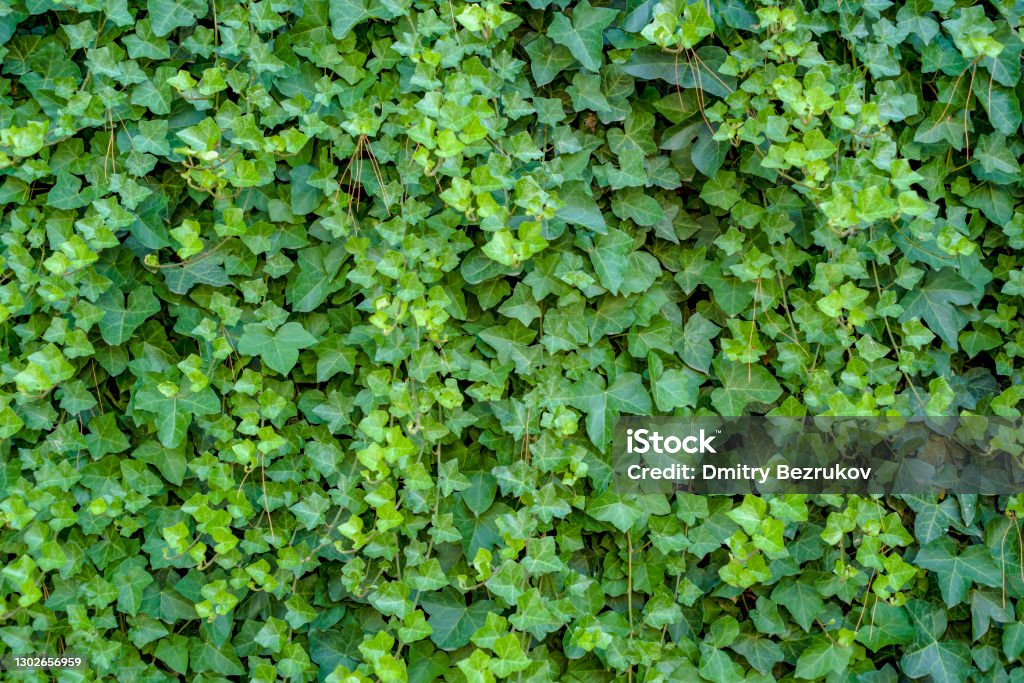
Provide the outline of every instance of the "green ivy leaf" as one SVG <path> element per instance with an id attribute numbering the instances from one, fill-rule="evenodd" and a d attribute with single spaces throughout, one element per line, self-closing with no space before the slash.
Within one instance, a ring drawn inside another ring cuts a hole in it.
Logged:
<path id="1" fill-rule="evenodd" d="M 555 14 L 547 31 L 548 37 L 556 43 L 564 45 L 585 68 L 596 73 L 601 66 L 602 58 L 603 32 L 614 20 L 619 11 L 613 9 L 592 7 L 588 0 L 583 0 L 574 6 L 571 19 L 562 13 Z"/>
<path id="2" fill-rule="evenodd" d="M 309 334 L 301 324 L 296 322 L 289 322 L 272 332 L 264 323 L 246 323 L 244 332 L 237 343 L 239 352 L 247 355 L 258 356 L 270 368 L 283 375 L 288 374 L 298 361 L 299 351 L 316 343 L 316 338 Z"/>
<path id="3" fill-rule="evenodd" d="M 207 8 L 206 0 L 147 0 L 148 16 L 153 33 L 157 37 L 163 37 L 168 35 L 177 28 L 189 27 L 195 24 L 197 18 L 205 15 Z"/>
<path id="4" fill-rule="evenodd" d="M 427 622 L 432 629 L 431 640 L 442 650 L 455 650 L 468 644 L 473 633 L 483 625 L 489 612 L 494 608 L 495 604 L 488 600 L 480 600 L 467 605 L 465 599 L 456 591 L 450 587 L 444 591 L 423 595 L 421 601 L 423 608 L 429 616 Z"/>
<path id="5" fill-rule="evenodd" d="M 766 369 L 758 365 L 737 363 L 718 357 L 713 363 L 716 376 L 722 381 L 722 387 L 714 390 L 711 395 L 712 403 L 720 414 L 728 416 L 742 415 L 749 402 L 772 403 L 782 395 L 782 388 Z"/>
<path id="6" fill-rule="evenodd" d="M 157 430 L 157 434 L 161 444 L 167 448 L 174 448 L 182 443 L 193 417 L 213 414 L 220 411 L 220 402 L 212 389 L 206 388 L 196 393 L 182 392 L 167 396 L 162 393 L 154 381 L 143 385 L 135 396 L 134 403 L 137 408 L 152 414 Z"/>
<path id="7" fill-rule="evenodd" d="M 933 571 L 947 606 L 952 607 L 963 602 L 969 589 L 974 583 L 995 587 L 1001 585 L 1001 574 L 985 548 L 980 546 L 972 546 L 958 554 L 955 542 L 947 536 L 936 539 L 922 548 L 915 559 L 915 563 L 919 566 Z"/>
<path id="8" fill-rule="evenodd" d="M 839 674 L 845 670 L 849 663 L 853 653 L 851 646 L 841 646 L 826 640 L 824 642 L 820 641 L 805 649 L 797 660 L 796 677 L 811 680 L 823 678 L 832 673 Z"/>
<path id="9" fill-rule="evenodd" d="M 910 291 L 900 303 L 904 310 L 899 319 L 901 323 L 916 318 L 923 320 L 939 337 L 954 349 L 958 348 L 957 336 L 967 323 L 968 318 L 957 306 L 970 304 L 976 302 L 978 298 L 976 289 L 952 269 L 944 268 L 930 274 L 923 285 Z"/>
<path id="10" fill-rule="evenodd" d="M 590 254 L 590 258 L 601 284 L 613 293 L 618 293 L 619 289 L 624 281 L 629 263 L 628 257 L 632 250 L 633 240 L 628 234 L 613 228 L 596 237 L 594 247 Z"/>
<path id="11" fill-rule="evenodd" d="M 147 319 L 160 311 L 160 303 L 149 286 L 141 286 L 131 291 L 125 298 L 119 290 L 110 290 L 97 300 L 97 307 L 105 312 L 98 324 L 104 342 L 111 345 L 120 345 L 129 339 L 138 327 Z"/>

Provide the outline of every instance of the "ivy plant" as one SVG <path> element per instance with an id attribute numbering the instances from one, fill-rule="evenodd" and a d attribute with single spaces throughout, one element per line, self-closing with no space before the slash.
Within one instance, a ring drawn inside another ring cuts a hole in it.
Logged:
<path id="1" fill-rule="evenodd" d="M 941 0 L 787 3 L 764 0 L 8 0 L 0 8 L 0 655 L 82 655 L 84 669 L 8 672 L 12 680 L 231 681 L 773 681 L 1021 680 L 1024 633 L 1023 498 L 1015 496 L 617 496 L 610 488 L 610 436 L 619 415 L 993 415 L 1020 419 L 1024 346 L 1024 208 L 1021 186 L 1021 4 Z"/>

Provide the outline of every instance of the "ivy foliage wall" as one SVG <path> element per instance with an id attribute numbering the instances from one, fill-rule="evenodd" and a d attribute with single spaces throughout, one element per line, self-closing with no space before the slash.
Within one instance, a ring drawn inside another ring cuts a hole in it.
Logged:
<path id="1" fill-rule="evenodd" d="M 57 674 L 58 681 L 697 681 L 1022 681 L 1024 643 L 1023 498 L 966 496 L 619 497 L 609 491 L 608 439 L 618 414 L 1020 414 L 1024 223 L 1021 201 L 1021 3 L 938 0 L 842 2 L 485 0 L 10 0 L 0 6 L 0 633 L 4 653 L 81 653 L 89 666 Z"/>

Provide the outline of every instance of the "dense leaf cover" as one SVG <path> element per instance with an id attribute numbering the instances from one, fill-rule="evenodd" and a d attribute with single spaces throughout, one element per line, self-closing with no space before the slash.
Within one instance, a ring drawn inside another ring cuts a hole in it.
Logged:
<path id="1" fill-rule="evenodd" d="M 1024 223 L 1021 201 L 1021 4 L 933 0 L 799 3 L 497 0 L 10 0 L 0 5 L 0 438 L 1 641 L 4 652 L 86 655 L 89 668 L 59 673 L 59 680 L 448 681 L 767 681 L 784 678 L 893 682 L 904 676 L 942 681 L 1024 679 L 1023 499 L 962 496 L 619 497 L 608 491 L 610 426 L 620 413 L 1020 414 Z"/>

